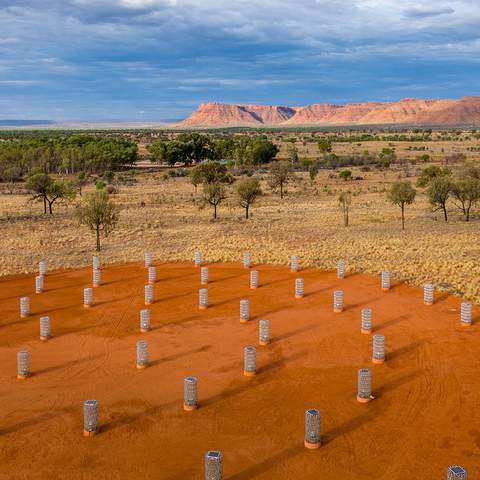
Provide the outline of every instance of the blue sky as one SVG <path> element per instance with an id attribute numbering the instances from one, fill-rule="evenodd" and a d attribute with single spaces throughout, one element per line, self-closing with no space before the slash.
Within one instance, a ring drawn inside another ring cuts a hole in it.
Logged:
<path id="1" fill-rule="evenodd" d="M 0 118 L 19 119 L 160 121 L 185 117 L 202 102 L 212 101 L 238 103 L 301 105 L 312 103 L 343 103 L 375 100 L 392 101 L 407 97 L 456 98 L 480 93 L 480 1 L 476 0 L 283 0 L 1 0 L 0 5 Z"/>

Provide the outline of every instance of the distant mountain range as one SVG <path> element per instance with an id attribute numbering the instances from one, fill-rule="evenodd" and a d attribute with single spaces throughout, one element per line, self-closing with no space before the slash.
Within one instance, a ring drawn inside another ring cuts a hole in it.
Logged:
<path id="1" fill-rule="evenodd" d="M 247 105 L 241 105 L 217 103 L 204 103 L 186 119 L 174 126 L 193 128 L 197 127 L 274 126 L 287 126 L 336 125 L 392 125 L 445 126 L 480 125 L 480 96 L 470 96 L 457 100 L 425 100 L 410 98 L 401 100 L 397 102 L 375 102 L 340 105 L 332 104 L 315 104 L 299 107 Z"/>
<path id="2" fill-rule="evenodd" d="M 31 120 L 9 119 L 0 119 L 0 127 L 17 127 L 40 126 L 45 126 L 52 125 L 56 122 L 49 120 Z"/>

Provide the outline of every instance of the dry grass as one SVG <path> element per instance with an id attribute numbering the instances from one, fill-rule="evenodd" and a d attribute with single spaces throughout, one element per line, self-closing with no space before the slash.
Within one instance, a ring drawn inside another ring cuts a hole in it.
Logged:
<path id="1" fill-rule="evenodd" d="M 265 186 L 266 194 L 253 206 L 251 219 L 246 221 L 232 194 L 219 210 L 220 219 L 212 222 L 210 208 L 201 209 L 188 179 L 162 180 L 160 175 L 144 174 L 136 186 L 123 187 L 115 198 L 122 208 L 121 221 L 116 231 L 104 241 L 103 263 L 141 261 L 145 250 L 151 250 L 159 261 L 191 260 L 196 249 L 202 250 L 208 261 L 239 261 L 243 250 L 252 250 L 256 263 L 288 263 L 290 254 L 299 253 L 303 265 L 332 269 L 339 258 L 344 258 L 350 270 L 374 273 L 389 269 L 398 278 L 419 285 L 430 280 L 439 288 L 478 302 L 480 298 L 479 290 L 480 266 L 478 262 L 480 223 L 476 218 L 470 223 L 463 222 L 456 213 L 448 224 L 443 223 L 441 216 L 432 214 L 423 194 L 419 195 L 415 204 L 407 210 L 406 232 L 400 230 L 399 209 L 388 204 L 384 192 L 389 183 L 398 177 L 399 173 L 362 173 L 353 171 L 364 176 L 366 180 L 346 183 L 329 177 L 329 172 L 321 172 L 313 190 L 304 176 L 293 185 L 289 185 L 287 197 L 282 201 Z M 74 267 L 90 263 L 94 245 L 94 235 L 84 227 L 79 227 L 73 216 L 73 206 L 59 206 L 53 216 L 44 216 L 40 205 L 30 203 L 25 195 L 3 195 L 0 222 L 1 275 L 34 272 L 39 258 L 46 257 L 52 269 Z M 347 186 L 361 194 L 355 197 L 350 228 L 344 228 L 337 202 L 337 192 Z"/>

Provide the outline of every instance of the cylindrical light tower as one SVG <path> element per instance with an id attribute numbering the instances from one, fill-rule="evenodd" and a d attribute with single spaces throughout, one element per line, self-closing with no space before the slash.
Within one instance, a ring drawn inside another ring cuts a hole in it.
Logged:
<path id="1" fill-rule="evenodd" d="M 27 379 L 30 375 L 30 355 L 28 351 L 21 351 L 17 353 L 17 379 Z"/>
<path id="2" fill-rule="evenodd" d="M 85 308 L 89 308 L 92 306 L 93 302 L 93 292 L 92 288 L 88 287 L 86 288 L 84 288 L 84 306 Z"/>
<path id="3" fill-rule="evenodd" d="M 259 285 L 259 274 L 257 270 L 252 270 L 250 273 L 250 288 L 253 289 L 257 289 Z"/>
<path id="4" fill-rule="evenodd" d="M 198 408 L 197 382 L 197 378 L 192 376 L 184 378 L 184 410 L 188 411 L 192 411 Z"/>
<path id="5" fill-rule="evenodd" d="M 320 425 L 320 411 L 316 409 L 310 409 L 305 412 L 305 431 L 304 444 L 306 448 L 311 449 L 315 449 L 319 448 L 321 444 Z"/>
<path id="6" fill-rule="evenodd" d="M 270 333 L 269 320 L 259 320 L 259 345 L 260 345 L 264 346 L 269 344 L 271 340 L 270 339 Z"/>
<path id="7" fill-rule="evenodd" d="M 83 405 L 84 417 L 84 429 L 83 434 L 88 437 L 96 435 L 99 431 L 99 406 L 97 400 L 86 400 Z"/>
<path id="8" fill-rule="evenodd" d="M 370 334 L 372 331 L 372 312 L 371 308 L 365 308 L 361 310 L 361 333 L 364 334 Z"/>
<path id="9" fill-rule="evenodd" d="M 381 273 L 381 284 L 382 290 L 386 291 L 390 289 L 391 283 L 391 277 L 389 272 L 385 272 L 385 271 Z"/>
<path id="10" fill-rule="evenodd" d="M 205 470 L 205 480 L 223 480 L 223 454 L 219 451 L 208 451 L 205 455 L 205 464 L 204 462 Z"/>
<path id="11" fill-rule="evenodd" d="M 447 472 L 447 480 L 466 480 L 468 479 L 468 475 L 467 470 L 463 467 L 455 465 L 451 466 L 449 466 Z"/>
<path id="12" fill-rule="evenodd" d="M 244 299 L 240 300 L 240 323 L 246 323 L 249 321 L 250 317 L 250 301 L 247 299 Z"/>
<path id="13" fill-rule="evenodd" d="M 203 288 L 199 290 L 199 309 L 207 309 L 208 307 L 208 289 L 204 288 Z"/>
<path id="14" fill-rule="evenodd" d="M 299 268 L 299 258 L 297 255 L 293 255 L 291 256 L 290 265 L 290 269 L 292 273 L 298 272 Z"/>
<path id="15" fill-rule="evenodd" d="M 468 302 L 463 302 L 461 305 L 461 310 L 460 315 L 461 325 L 464 326 L 470 326 L 472 323 L 472 304 Z"/>
<path id="16" fill-rule="evenodd" d="M 424 287 L 424 304 L 427 305 L 433 305 L 434 301 L 434 286 L 431 284 L 425 284 Z"/>
<path id="17" fill-rule="evenodd" d="M 244 349 L 244 375 L 248 377 L 256 375 L 256 351 L 255 347 L 251 346 L 246 346 Z"/>
<path id="18" fill-rule="evenodd" d="M 333 300 L 333 310 L 335 313 L 339 313 L 343 311 L 344 307 L 344 296 L 343 291 L 334 291 Z"/>
<path id="19" fill-rule="evenodd" d="M 340 279 L 344 279 L 345 275 L 345 264 L 344 260 L 339 260 L 337 264 L 337 277 Z"/>
<path id="20" fill-rule="evenodd" d="M 48 340 L 51 336 L 51 329 L 50 318 L 47 316 L 42 316 L 39 321 L 40 329 L 40 341 L 44 341 Z"/>
<path id="21" fill-rule="evenodd" d="M 150 329 L 150 320 L 151 316 L 150 311 L 149 309 L 142 309 L 140 312 L 140 331 L 143 333 L 148 332 Z"/>
<path id="22" fill-rule="evenodd" d="M 369 402 L 372 398 L 372 377 L 371 370 L 367 368 L 363 368 L 358 370 L 358 387 L 357 400 L 361 403 L 365 403 Z"/>

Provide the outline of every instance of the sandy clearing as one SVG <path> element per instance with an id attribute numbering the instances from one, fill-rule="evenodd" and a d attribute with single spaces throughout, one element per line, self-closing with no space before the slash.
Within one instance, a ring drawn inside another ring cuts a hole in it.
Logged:
<path id="1" fill-rule="evenodd" d="M 458 463 L 473 472 L 479 469 L 480 425 L 476 409 L 480 399 L 479 353 L 479 324 L 463 329 L 459 323 L 459 300 L 439 293 L 434 307 L 423 306 L 421 289 L 396 283 L 388 293 L 381 292 L 379 278 L 355 273 L 340 281 L 335 273 L 309 269 L 293 275 L 284 267 L 259 266 L 261 288 L 248 289 L 248 271 L 235 264 L 210 265 L 209 310 L 198 311 L 199 270 L 188 263 L 158 265 L 151 331 L 141 335 L 138 330 L 147 270 L 140 264 L 112 265 L 103 269 L 103 285 L 94 291 L 94 308 L 83 309 L 83 287 L 91 283 L 91 269 L 57 272 L 47 275 L 45 294 L 34 295 L 34 276 L 3 277 L 0 281 L 0 363 L 0 396 L 3 411 L 0 421 L 0 478 L 131 479 L 140 477 L 178 480 L 203 478 L 203 453 L 210 448 L 224 451 L 225 479 L 402 479 L 422 475 L 424 479 L 443 478 L 448 464 Z M 247 344 L 257 345 L 259 319 L 270 319 L 273 341 L 269 346 L 257 348 L 258 375 L 249 379 L 242 376 L 242 349 Z M 383 365 L 371 364 L 371 337 L 360 334 L 360 310 L 368 305 L 373 309 L 374 330 L 386 336 L 387 362 Z M 317 452 L 303 449 L 303 411 L 312 407 L 321 409 L 323 445 Z M 100 402 L 102 433 L 91 440 L 82 437 L 82 401 L 94 397 Z M 355 401 L 357 368 L 372 367 L 375 401 L 363 406 Z M 199 380 L 200 409 L 189 413 L 182 411 L 183 377 L 194 374 Z M 31 353 L 32 377 L 24 381 L 16 380 L 16 352 L 27 348 Z M 149 340 L 151 367 L 141 371 L 135 369 L 135 341 L 141 338 Z M 50 314 L 54 338 L 45 343 L 38 341 L 38 318 Z M 245 326 L 239 323 L 239 299 L 250 298 L 253 319 Z M 332 313 L 332 294 L 339 287 L 345 291 L 346 310 L 340 314 Z M 32 316 L 21 320 L 18 310 L 18 297 L 31 296 Z M 294 277 L 304 277 L 306 298 L 294 299 Z"/>

